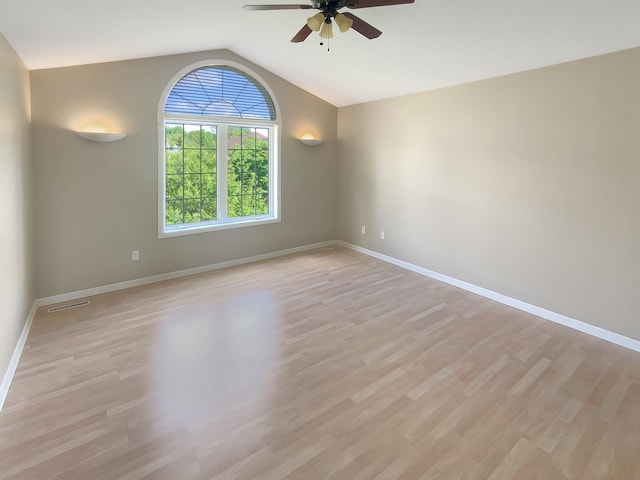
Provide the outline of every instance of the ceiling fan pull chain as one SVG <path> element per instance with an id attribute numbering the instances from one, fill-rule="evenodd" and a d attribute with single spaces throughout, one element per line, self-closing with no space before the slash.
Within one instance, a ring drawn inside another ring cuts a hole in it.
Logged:
<path id="1" fill-rule="evenodd" d="M 326 40 L 327 46 L 327 50 L 329 53 L 330 49 L 330 39 L 328 38 Z M 321 41 L 319 45 L 321 46 L 325 45 L 321 37 Z"/>

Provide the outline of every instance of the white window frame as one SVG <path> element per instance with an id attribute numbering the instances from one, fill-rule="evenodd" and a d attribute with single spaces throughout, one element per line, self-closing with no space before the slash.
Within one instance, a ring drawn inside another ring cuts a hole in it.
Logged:
<path id="1" fill-rule="evenodd" d="M 257 74 L 238 63 L 216 60 L 208 60 L 195 63 L 184 68 L 173 77 L 164 90 L 160 100 L 158 113 L 158 238 L 165 238 L 274 223 L 280 222 L 280 156 L 279 151 L 280 139 L 280 111 L 274 95 L 267 83 Z M 209 221 L 169 226 L 165 225 L 166 217 L 166 192 L 165 123 L 186 123 L 200 125 L 216 126 L 217 148 L 217 157 L 216 182 L 218 219 Z M 166 114 L 164 110 L 167 99 L 176 83 L 189 73 L 197 69 L 208 66 L 232 67 L 255 79 L 265 90 L 274 104 L 276 120 L 271 122 L 259 119 L 171 114 Z M 227 218 L 227 197 L 228 127 L 264 128 L 269 130 L 269 214 L 265 215 L 233 218 Z"/>

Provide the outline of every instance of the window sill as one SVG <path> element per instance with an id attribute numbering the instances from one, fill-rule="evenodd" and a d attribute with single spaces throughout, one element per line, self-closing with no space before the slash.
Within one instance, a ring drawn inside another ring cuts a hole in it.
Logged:
<path id="1" fill-rule="evenodd" d="M 160 230 L 158 236 L 160 239 L 211 232 L 216 231 L 255 226 L 280 222 L 280 218 L 270 217 L 261 217 L 263 218 L 245 219 L 223 223 L 192 224 L 188 225 L 174 226 L 168 228 L 163 225 L 164 230 Z"/>

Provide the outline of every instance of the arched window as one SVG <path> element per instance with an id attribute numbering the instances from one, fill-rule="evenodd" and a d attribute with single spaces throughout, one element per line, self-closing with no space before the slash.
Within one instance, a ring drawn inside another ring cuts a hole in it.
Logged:
<path id="1" fill-rule="evenodd" d="M 276 221 L 278 217 L 277 172 L 277 108 L 265 84 L 240 66 L 228 64 L 200 65 L 179 76 L 165 91 L 161 103 L 161 138 L 160 169 L 161 181 L 160 236 L 169 236 Z"/>

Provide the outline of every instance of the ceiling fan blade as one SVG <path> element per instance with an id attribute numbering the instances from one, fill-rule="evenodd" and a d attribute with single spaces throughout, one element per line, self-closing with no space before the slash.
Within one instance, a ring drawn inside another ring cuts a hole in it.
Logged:
<path id="1" fill-rule="evenodd" d="M 272 4 L 270 5 L 244 5 L 243 8 L 247 10 L 259 11 L 272 10 L 280 10 L 303 9 L 313 9 L 314 7 L 308 4 Z"/>
<path id="2" fill-rule="evenodd" d="M 351 19 L 353 23 L 351 28 L 364 36 L 369 39 L 373 39 L 379 37 L 382 33 L 382 32 L 368 23 L 356 16 L 348 12 L 342 14 Z"/>
<path id="3" fill-rule="evenodd" d="M 291 40 L 292 43 L 299 43 L 304 41 L 312 32 L 311 28 L 306 24 L 300 29 L 300 30 Z"/>
<path id="4" fill-rule="evenodd" d="M 372 7 L 387 6 L 405 4 L 409 4 L 414 3 L 415 0 L 346 0 L 345 6 L 351 9 L 366 8 Z"/>

